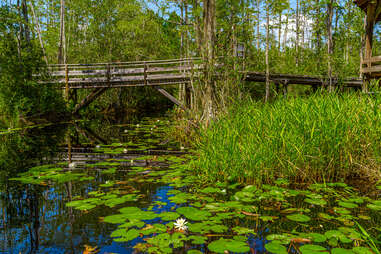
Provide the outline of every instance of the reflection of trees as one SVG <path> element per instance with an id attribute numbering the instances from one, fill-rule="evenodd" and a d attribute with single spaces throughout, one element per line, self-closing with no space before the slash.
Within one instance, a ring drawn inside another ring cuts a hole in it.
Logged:
<path id="1" fill-rule="evenodd" d="M 31 253 L 36 252 L 38 248 L 40 239 L 39 235 L 40 225 L 40 215 L 42 207 L 40 204 L 43 198 L 42 194 L 45 188 L 43 186 L 31 185 L 23 185 L 17 182 L 8 180 L 8 178 L 14 177 L 34 166 L 49 162 L 49 158 L 53 157 L 56 153 L 59 142 L 62 142 L 62 131 L 56 127 L 50 128 L 38 129 L 38 128 L 26 130 L 22 132 L 0 136 L 0 206 L 2 209 L 1 227 L 3 228 L 3 237 L 9 242 L 5 245 L 12 247 L 15 241 L 23 240 L 26 249 Z M 11 229 L 20 231 L 20 236 L 11 236 L 9 233 Z M 29 242 L 24 240 L 29 238 Z"/>

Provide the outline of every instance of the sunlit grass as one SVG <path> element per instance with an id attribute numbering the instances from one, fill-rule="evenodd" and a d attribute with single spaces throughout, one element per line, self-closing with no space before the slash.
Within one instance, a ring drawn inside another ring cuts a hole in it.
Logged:
<path id="1" fill-rule="evenodd" d="M 211 180 L 232 181 L 241 181 L 255 183 L 269 182 L 278 177 L 285 177 L 296 181 L 311 182 L 318 182 L 344 180 L 350 177 L 380 178 L 381 155 L 381 99 L 359 94 L 325 94 L 304 98 L 298 98 L 280 99 L 271 104 L 249 101 L 237 103 L 228 114 L 222 117 L 206 130 L 197 145 L 198 158 L 192 162 L 192 166 L 200 175 L 208 176 Z"/>

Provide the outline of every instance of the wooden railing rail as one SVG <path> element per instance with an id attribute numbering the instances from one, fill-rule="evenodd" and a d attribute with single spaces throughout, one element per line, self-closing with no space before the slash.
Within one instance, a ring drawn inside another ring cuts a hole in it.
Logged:
<path id="1" fill-rule="evenodd" d="M 374 76 L 381 76 L 381 56 L 373 56 L 373 57 L 366 59 L 362 60 L 361 65 L 361 72 L 367 75 Z"/>
<path id="2" fill-rule="evenodd" d="M 175 59 L 152 61 L 145 61 L 106 63 L 85 64 L 49 65 L 50 75 L 49 80 L 42 80 L 41 83 L 46 84 L 52 84 L 54 83 L 65 84 L 65 87 L 74 88 L 84 88 L 91 85 L 98 86 L 98 85 L 105 86 L 105 82 L 108 85 L 117 85 L 123 83 L 127 86 L 146 85 L 176 84 L 189 82 L 191 76 L 190 72 L 196 71 L 202 69 L 202 63 L 200 58 L 186 58 L 182 59 Z"/>

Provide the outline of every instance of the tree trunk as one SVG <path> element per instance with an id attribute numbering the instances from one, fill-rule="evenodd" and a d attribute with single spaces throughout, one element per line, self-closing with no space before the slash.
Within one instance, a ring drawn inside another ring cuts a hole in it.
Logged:
<path id="1" fill-rule="evenodd" d="M 215 0 L 205 0 L 204 3 L 204 47 L 204 51 L 205 73 L 205 80 L 206 90 L 204 98 L 204 118 L 208 125 L 209 121 L 215 117 L 215 95 L 214 72 L 214 53 L 215 31 L 215 25 L 216 19 L 215 12 L 216 8 L 215 4 Z"/>
<path id="2" fill-rule="evenodd" d="M 60 13 L 60 37 L 58 53 L 58 63 L 61 64 L 66 63 L 66 60 L 64 55 L 65 53 L 66 48 L 65 41 L 66 41 L 65 36 L 65 0 L 61 0 Z"/>
<path id="3" fill-rule="evenodd" d="M 296 66 L 298 66 L 299 62 L 299 0 L 296 0 L 296 41 L 295 45 L 296 57 Z"/>
<path id="4" fill-rule="evenodd" d="M 22 14 L 24 22 L 23 28 L 24 36 L 25 39 L 29 46 L 30 40 L 30 31 L 29 27 L 28 10 L 26 0 L 22 0 Z"/>
<path id="5" fill-rule="evenodd" d="M 34 8 L 33 0 L 32 2 L 31 0 L 30 5 L 31 9 L 34 21 L 35 21 L 36 30 L 38 35 L 41 48 L 43 52 L 45 62 L 48 64 L 48 60 L 47 58 L 45 49 L 41 34 L 41 31 L 38 18 L 37 17 Z"/>
<path id="6" fill-rule="evenodd" d="M 267 3 L 266 8 L 266 48 L 265 53 L 266 71 L 266 87 L 265 102 L 267 102 L 269 98 L 270 93 L 270 89 L 269 70 L 269 25 L 270 21 L 269 6 Z"/>
<path id="7" fill-rule="evenodd" d="M 259 50 L 260 46 L 260 0 L 257 0 L 257 21 L 256 32 L 257 36 L 256 40 L 257 46 L 257 50 Z"/>
<path id="8" fill-rule="evenodd" d="M 332 30 L 333 7 L 333 1 L 335 0 L 330 0 L 327 5 L 327 39 L 328 67 L 329 86 L 329 90 L 331 93 L 332 89 L 332 62 L 331 64 L 332 59 L 333 49 Z"/>
<path id="9" fill-rule="evenodd" d="M 288 28 L 289 13 L 290 12 L 286 13 L 286 17 L 285 28 L 283 42 L 283 48 L 285 49 L 287 45 Z"/>
<path id="10" fill-rule="evenodd" d="M 278 36 L 278 49 L 280 55 L 281 43 L 281 38 L 282 22 L 282 13 L 280 10 L 279 17 L 279 21 Z"/>
<path id="11" fill-rule="evenodd" d="M 321 51 L 321 40 L 320 23 L 320 4 L 319 0 L 316 0 L 316 21 L 315 19 L 316 25 L 316 39 L 317 43 L 316 48 L 318 57 L 317 64 L 317 71 L 320 72 L 320 65 L 321 61 L 320 57 Z"/>

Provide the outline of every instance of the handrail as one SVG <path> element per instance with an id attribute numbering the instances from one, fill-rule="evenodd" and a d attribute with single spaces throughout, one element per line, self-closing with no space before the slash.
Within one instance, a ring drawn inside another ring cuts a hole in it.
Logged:
<path id="1" fill-rule="evenodd" d="M 98 63 L 78 64 L 65 64 L 68 66 L 94 66 L 101 65 L 99 66 L 110 64 L 120 65 L 125 64 L 135 64 L 154 63 L 162 63 L 175 62 L 173 63 L 186 61 L 193 60 L 201 60 L 201 58 L 199 57 L 195 57 L 193 58 L 188 58 L 172 59 L 154 60 L 140 61 L 136 61 L 118 62 L 114 62 Z M 51 64 L 47 66 L 50 67 L 50 66 L 54 67 L 63 67 L 66 65 L 64 64 Z"/>

